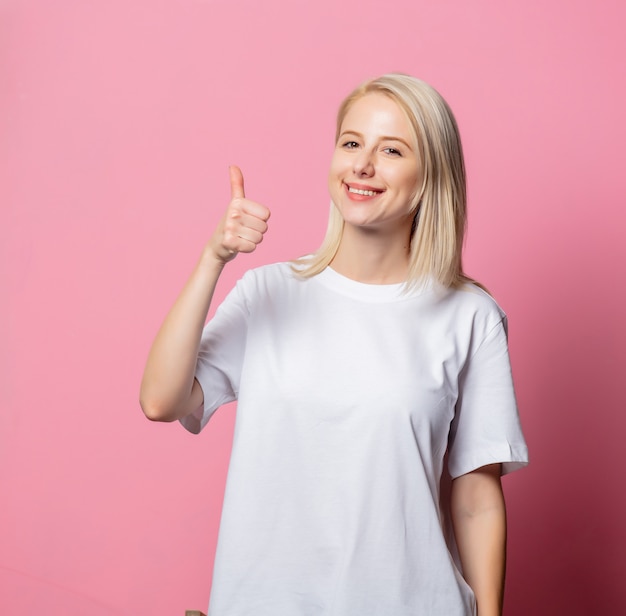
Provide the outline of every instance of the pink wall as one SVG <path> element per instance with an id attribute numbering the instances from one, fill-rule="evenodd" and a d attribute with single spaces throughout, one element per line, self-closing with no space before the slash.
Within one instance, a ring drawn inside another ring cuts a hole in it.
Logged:
<path id="1" fill-rule="evenodd" d="M 626 223 L 624 35 L 625 9 L 619 0 L 538 2 L 319 0 L 315 3 L 281 0 L 6 0 L 0 3 L 0 409 L 0 612 L 18 616 L 46 606 L 49 616 L 72 614 L 172 616 L 206 606 L 234 409 L 223 409 L 204 434 L 195 438 L 176 426 L 151 424 L 143 418 L 137 402 L 140 376 L 151 339 L 229 198 L 228 163 L 243 167 L 249 195 L 273 209 L 272 227 L 258 253 L 237 260 L 225 275 L 218 297 L 250 266 L 294 256 L 316 247 L 325 226 L 328 200 L 325 181 L 332 144 L 334 110 L 343 95 L 362 79 L 395 69 L 420 76 L 439 88 L 455 110 L 463 133 L 469 170 L 471 218 L 466 261 L 469 272 L 486 283 L 510 315 L 512 360 L 533 464 L 504 480 L 511 515 L 507 616 L 626 614 L 626 555 L 624 461 L 620 451 L 626 424 L 623 388 L 626 357 L 624 260 Z"/>

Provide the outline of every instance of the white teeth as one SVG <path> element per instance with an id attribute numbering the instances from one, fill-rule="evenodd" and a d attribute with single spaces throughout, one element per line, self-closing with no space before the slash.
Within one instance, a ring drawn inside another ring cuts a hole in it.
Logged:
<path id="1" fill-rule="evenodd" d="M 379 193 L 377 191 L 365 190 L 357 189 L 352 187 L 348 187 L 348 191 L 352 193 L 354 193 L 365 196 L 374 196 Z"/>

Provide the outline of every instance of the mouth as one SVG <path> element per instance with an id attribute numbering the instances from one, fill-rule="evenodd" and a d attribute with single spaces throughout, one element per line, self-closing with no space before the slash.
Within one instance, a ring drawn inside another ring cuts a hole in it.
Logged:
<path id="1" fill-rule="evenodd" d="M 367 196 L 371 197 L 375 196 L 385 191 L 381 190 L 378 190 L 370 187 L 366 187 L 346 184 L 347 190 L 350 193 L 363 196 Z"/>

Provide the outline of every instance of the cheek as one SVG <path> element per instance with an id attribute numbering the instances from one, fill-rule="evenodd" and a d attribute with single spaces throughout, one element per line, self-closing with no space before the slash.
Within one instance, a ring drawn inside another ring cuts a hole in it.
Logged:
<path id="1" fill-rule="evenodd" d="M 342 153 L 335 150 L 334 154 L 331 158 L 329 172 L 329 179 L 336 178 L 342 174 L 345 170 L 345 156 L 342 156 Z"/>
<path id="2" fill-rule="evenodd" d="M 414 196 L 419 188 L 420 176 L 414 169 L 410 169 L 405 171 L 397 176 L 397 185 L 402 187 L 403 192 Z"/>
<path id="3" fill-rule="evenodd" d="M 338 170 L 336 164 L 335 157 L 332 158 L 330 167 L 328 175 L 328 188 L 330 196 L 333 201 L 336 201 L 338 190 L 338 186 L 340 186 L 340 181 L 338 175 Z"/>
<path id="4" fill-rule="evenodd" d="M 345 174 L 346 170 L 345 159 L 340 155 L 335 154 L 331 159 L 328 177 L 328 184 L 331 191 L 339 185 L 340 185 Z"/>

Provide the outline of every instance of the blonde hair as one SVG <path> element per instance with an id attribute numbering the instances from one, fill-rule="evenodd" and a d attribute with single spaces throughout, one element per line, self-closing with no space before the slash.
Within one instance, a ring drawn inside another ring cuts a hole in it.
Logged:
<path id="1" fill-rule="evenodd" d="M 433 279 L 446 287 L 458 287 L 471 280 L 462 271 L 462 249 L 466 226 L 466 175 L 459 130 L 451 109 L 440 94 L 425 82 L 404 74 L 388 74 L 364 83 L 355 89 L 340 105 L 337 116 L 336 140 L 339 135 L 344 118 L 355 102 L 369 93 L 383 94 L 393 100 L 406 113 L 418 144 L 419 156 L 422 166 L 422 181 L 411 207 L 416 213 L 411 236 L 409 266 L 407 281 L 408 288 Z M 332 201 L 326 235 L 318 251 L 312 255 L 295 260 L 291 265 L 300 277 L 310 277 L 319 273 L 330 264 L 338 250 L 343 230 L 343 219 Z"/>

